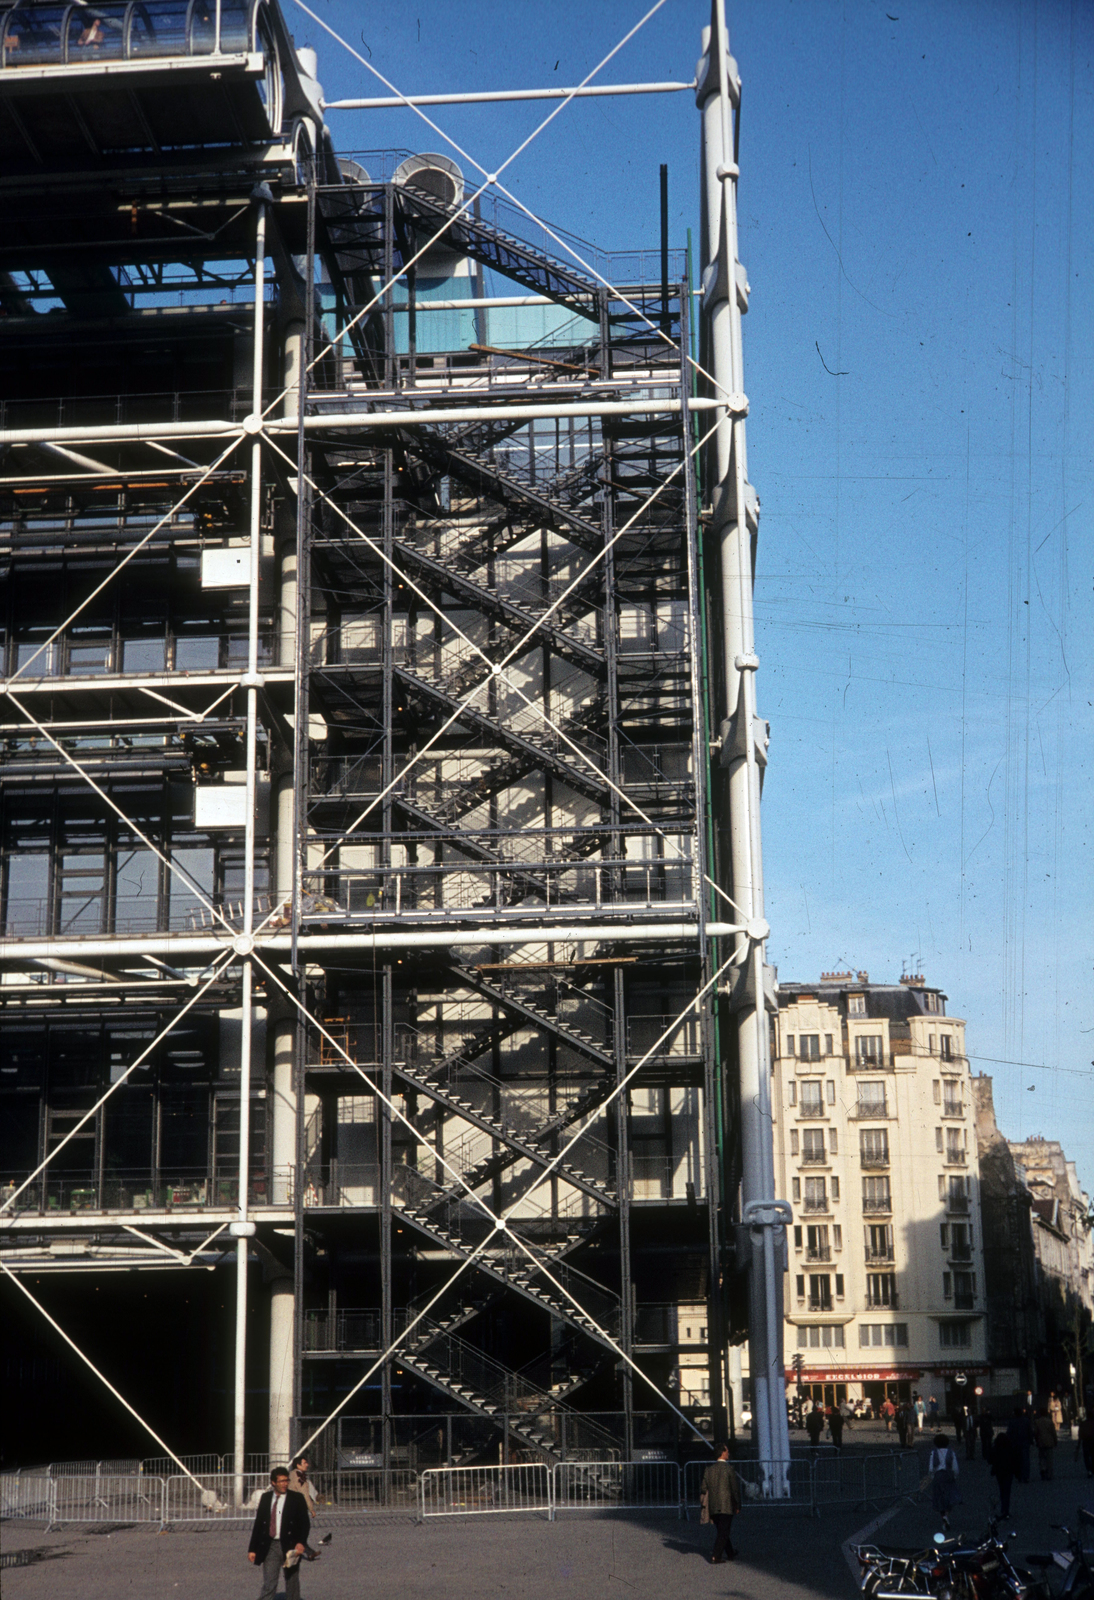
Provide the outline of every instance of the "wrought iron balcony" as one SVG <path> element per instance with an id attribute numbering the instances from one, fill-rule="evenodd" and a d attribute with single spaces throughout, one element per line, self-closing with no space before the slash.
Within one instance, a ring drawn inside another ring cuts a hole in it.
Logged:
<path id="1" fill-rule="evenodd" d="M 959 1195 L 949 1194 L 946 1199 L 946 1209 L 952 1214 L 967 1214 L 969 1210 L 969 1200 L 967 1195 Z"/>
<path id="2" fill-rule="evenodd" d="M 946 1166 L 963 1166 L 967 1164 L 967 1151 L 963 1148 L 947 1146 L 944 1155 L 944 1161 Z"/>
<path id="3" fill-rule="evenodd" d="M 805 1213 L 827 1213 L 829 1209 L 829 1203 L 827 1195 L 820 1197 L 808 1197 L 804 1200 L 802 1208 Z"/>
<path id="4" fill-rule="evenodd" d="M 863 1168 L 878 1169 L 890 1167 L 890 1157 L 887 1149 L 881 1153 L 860 1154 L 860 1163 Z"/>
<path id="5" fill-rule="evenodd" d="M 858 1120 L 880 1120 L 888 1118 L 887 1100 L 868 1100 L 858 1099 L 852 1115 Z"/>
<path id="6" fill-rule="evenodd" d="M 819 1245 L 814 1247 L 807 1247 L 805 1254 L 805 1258 L 807 1262 L 829 1262 L 831 1259 L 831 1249 L 829 1245 Z"/>
<path id="7" fill-rule="evenodd" d="M 803 1164 L 822 1165 L 827 1163 L 827 1154 L 822 1148 L 820 1151 L 808 1150 L 803 1150 L 801 1154 L 801 1160 Z"/>
<path id="8" fill-rule="evenodd" d="M 811 1103 L 807 1104 L 803 1102 L 798 1106 L 798 1116 L 801 1118 L 823 1118 L 826 1114 L 826 1109 L 823 1104 Z"/>
<path id="9" fill-rule="evenodd" d="M 864 1198 L 862 1208 L 864 1214 L 889 1214 L 892 1210 L 891 1194 L 883 1197 Z"/>

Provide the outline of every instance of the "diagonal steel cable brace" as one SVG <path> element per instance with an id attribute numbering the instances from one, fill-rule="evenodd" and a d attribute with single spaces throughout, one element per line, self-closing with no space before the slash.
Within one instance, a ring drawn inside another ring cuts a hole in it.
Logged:
<path id="1" fill-rule="evenodd" d="M 181 508 L 237 447 L 244 437 L 243 428 L 215 461 L 206 468 L 201 475 L 146 534 L 126 554 L 94 590 L 54 631 L 38 648 L 0 687 L 10 694 L 9 685 L 24 675 L 27 669 L 72 623 L 118 575 L 155 535 Z"/>
<path id="2" fill-rule="evenodd" d="M 167 1455 L 194 1484 L 203 1489 L 201 1481 L 155 1431 L 95 1365 L 86 1354 L 35 1297 L 17 1275 L 0 1259 L 0 1268 L 38 1311 L 46 1321 L 138 1423 L 164 1451 Z"/>
<path id="3" fill-rule="evenodd" d="M 256 955 L 254 959 L 282 990 L 303 1016 L 361 1077 L 393 1115 L 409 1129 L 416 1140 L 434 1155 L 457 1180 L 493 1224 L 489 1239 L 498 1231 L 504 1232 L 536 1268 L 586 1318 L 606 1344 L 698 1435 L 699 1431 L 581 1304 L 569 1289 L 553 1276 L 541 1257 L 508 1225 L 515 1211 L 551 1174 L 570 1149 L 588 1130 L 593 1116 L 600 1116 L 687 1015 L 705 996 L 731 963 L 726 961 L 697 992 L 647 1052 L 624 1077 L 582 1128 L 553 1159 L 527 1191 L 500 1218 L 473 1190 L 438 1150 L 393 1103 L 275 972 Z M 377 1365 L 393 1353 L 408 1330 L 403 1330 Z M 447 1283 L 430 1304 L 434 1304 L 447 1287 Z M 449 1282 L 455 1282 L 458 1272 Z"/>
<path id="4" fill-rule="evenodd" d="M 19 1195 L 40 1175 L 54 1158 L 79 1132 L 115 1092 L 173 1030 L 181 1020 L 198 1002 L 231 962 L 234 952 L 228 950 L 203 984 L 179 1010 L 167 1025 L 123 1073 L 115 1080 L 101 1097 L 26 1179 L 0 1205 L 0 1220 Z"/>
<path id="5" fill-rule="evenodd" d="M 28 720 L 54 747 L 62 757 L 87 784 L 156 856 L 195 896 L 210 914 L 221 922 L 226 932 L 234 937 L 236 931 L 213 903 L 196 884 L 185 870 L 160 850 L 97 783 L 91 775 L 29 711 L 10 688 L 7 695 Z"/>

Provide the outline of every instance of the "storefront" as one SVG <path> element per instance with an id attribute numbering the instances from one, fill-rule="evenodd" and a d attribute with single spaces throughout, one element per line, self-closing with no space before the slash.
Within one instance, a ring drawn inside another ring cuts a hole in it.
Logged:
<path id="1" fill-rule="evenodd" d="M 861 1398 L 869 1400 L 876 1411 L 887 1397 L 896 1403 L 911 1399 L 913 1387 L 919 1384 L 922 1369 L 909 1367 L 879 1368 L 851 1368 L 820 1370 L 803 1367 L 800 1380 L 794 1368 L 786 1369 L 787 1383 L 792 1386 L 792 1393 L 807 1395 L 816 1402 L 827 1406 Z"/>

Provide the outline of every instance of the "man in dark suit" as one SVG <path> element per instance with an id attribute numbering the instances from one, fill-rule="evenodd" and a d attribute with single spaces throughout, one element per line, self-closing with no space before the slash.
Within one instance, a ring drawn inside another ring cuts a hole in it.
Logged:
<path id="1" fill-rule="evenodd" d="M 296 1554 L 297 1562 L 284 1573 L 286 1600 L 299 1600 L 299 1561 L 304 1555 L 311 1525 L 306 1501 L 303 1495 L 289 1488 L 289 1473 L 286 1467 L 276 1467 L 270 1473 L 271 1487 L 260 1499 L 250 1540 L 248 1555 L 249 1562 L 262 1566 L 263 1586 L 259 1600 L 274 1600 L 287 1555 Z"/>

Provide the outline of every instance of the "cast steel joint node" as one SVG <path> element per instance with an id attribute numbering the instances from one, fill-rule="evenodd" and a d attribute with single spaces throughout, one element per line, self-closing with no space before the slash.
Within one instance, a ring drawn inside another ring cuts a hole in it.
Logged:
<path id="1" fill-rule="evenodd" d="M 748 654 L 737 654 L 734 658 L 734 665 L 737 671 L 741 672 L 748 671 L 759 671 L 759 657 L 754 653 Z"/>
<path id="2" fill-rule="evenodd" d="M 717 168 L 716 174 L 719 179 L 723 181 L 730 180 L 735 180 L 739 178 L 739 168 L 736 163 L 719 164 Z"/>
<path id="3" fill-rule="evenodd" d="M 770 936 L 770 926 L 763 917 L 749 919 L 746 928 L 747 936 L 751 940 L 760 944 Z"/>
<path id="4" fill-rule="evenodd" d="M 244 675 L 238 680 L 241 687 L 248 688 L 260 689 L 265 687 L 265 679 L 263 675 L 257 672 Z"/>
<path id="5" fill-rule="evenodd" d="M 243 933 L 235 936 L 232 940 L 232 948 L 235 954 L 244 957 L 249 956 L 253 953 L 255 946 L 254 935 Z"/>
<path id="6" fill-rule="evenodd" d="M 229 1224 L 229 1232 L 232 1237 L 239 1238 L 252 1238 L 256 1232 L 256 1225 L 250 1221 L 235 1221 Z"/>
<path id="7" fill-rule="evenodd" d="M 773 1227 L 793 1224 L 793 1211 L 791 1205 L 783 1200 L 773 1199 L 768 1201 L 758 1200 L 749 1202 L 742 1208 L 742 1223 L 751 1228 Z"/>
<path id="8" fill-rule="evenodd" d="M 263 427 L 263 419 L 258 413 L 250 413 L 243 420 L 242 427 L 244 433 L 253 436 L 260 434 Z"/>

